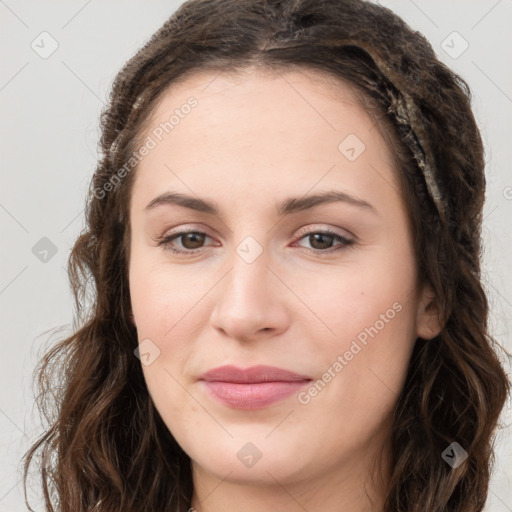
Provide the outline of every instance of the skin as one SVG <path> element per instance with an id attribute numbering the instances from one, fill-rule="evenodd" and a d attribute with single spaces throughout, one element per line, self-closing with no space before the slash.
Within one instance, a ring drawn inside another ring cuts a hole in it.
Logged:
<path id="1" fill-rule="evenodd" d="M 390 416 L 403 384 L 415 338 L 431 339 L 440 331 L 432 316 L 433 298 L 430 286 L 418 283 L 409 218 L 390 150 L 370 116 L 357 102 L 348 86 L 311 70 L 288 70 L 274 73 L 251 67 L 237 73 L 197 73 L 170 87 L 162 97 L 143 135 L 147 136 L 192 96 L 199 102 L 138 164 L 130 204 L 131 234 L 129 276 L 132 307 L 140 343 L 147 338 L 161 351 L 152 363 L 142 367 L 150 394 L 167 427 L 192 460 L 195 491 L 191 506 L 201 512 L 238 510 L 319 511 L 382 510 L 383 493 L 389 467 L 387 436 Z M 331 368 L 331 381 L 306 404 L 295 395 L 260 410 L 237 410 L 215 401 L 197 379 L 207 370 L 226 364 L 247 367 L 262 363 L 308 375 L 316 381 Z M 373 210 L 340 200 L 280 217 L 276 205 L 287 199 L 331 190 L 341 191 L 372 204 Z M 400 309 L 366 345 L 337 373 L 331 367 L 364 329 L 375 324 L 394 305 Z M 170 190 L 215 202 L 220 212 L 216 216 L 171 203 L 144 209 L 156 197 Z M 177 231 L 201 231 L 208 236 L 195 242 L 184 236 L 168 243 L 171 247 L 191 251 L 192 255 L 172 254 L 158 240 Z M 352 162 L 337 148 L 350 133 L 365 143 L 365 150 Z M 250 235 L 263 251 L 249 264 L 235 249 Z M 248 468 L 236 455 L 250 441 L 261 453 L 260 461 Z M 317 242 L 306 235 L 329 229 L 354 241 L 348 247 L 335 238 Z M 381 479 L 370 481 L 374 460 Z M 324 255 L 309 252 L 324 247 Z"/>

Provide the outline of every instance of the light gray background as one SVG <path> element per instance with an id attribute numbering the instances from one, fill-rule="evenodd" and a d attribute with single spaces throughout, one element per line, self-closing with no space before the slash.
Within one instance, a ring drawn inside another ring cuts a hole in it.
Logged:
<path id="1" fill-rule="evenodd" d="M 0 512 L 24 511 L 20 457 L 37 433 L 38 422 L 31 387 L 32 372 L 45 347 L 52 342 L 43 331 L 63 326 L 62 336 L 70 332 L 73 312 L 66 271 L 67 258 L 71 247 L 82 226 L 85 194 L 95 166 L 99 114 L 113 78 L 122 65 L 182 2 L 178 1 L 106 0 L 56 1 L 0 0 L 0 123 L 2 147 L 0 154 L 2 185 L 0 190 L 1 252 L 0 294 L 2 349 L 0 359 Z M 383 4 L 393 9 L 413 27 L 426 35 L 442 59 L 468 81 L 474 94 L 474 109 L 486 144 L 488 187 L 484 229 L 485 243 L 485 278 L 492 310 L 491 322 L 494 336 L 511 352 L 512 282 L 509 259 L 512 252 L 512 238 L 509 224 L 512 217 L 512 64 L 512 0 L 414 0 L 381 0 Z M 506 428 L 498 437 L 496 467 L 485 512 L 512 512 L 512 428 Z M 31 250 L 42 237 L 49 237 L 58 252 L 43 263 Z M 46 59 L 39 55 L 51 49 L 52 37 L 58 44 L 56 51 Z M 32 493 L 36 510 L 44 510 L 35 487 Z M 512 415 L 509 405 L 501 420 L 510 426 Z M 46 30 L 51 36 L 39 35 Z"/>

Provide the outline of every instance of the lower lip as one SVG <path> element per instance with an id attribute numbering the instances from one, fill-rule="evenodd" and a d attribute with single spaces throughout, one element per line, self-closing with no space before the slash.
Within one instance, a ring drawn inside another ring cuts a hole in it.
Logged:
<path id="1" fill-rule="evenodd" d="M 280 401 L 300 391 L 300 389 L 309 384 L 309 380 L 303 380 L 299 381 L 281 381 L 250 383 L 238 383 L 215 381 L 204 381 L 207 389 L 216 399 L 228 406 L 233 408 L 250 410 L 263 408 L 272 404 Z"/>

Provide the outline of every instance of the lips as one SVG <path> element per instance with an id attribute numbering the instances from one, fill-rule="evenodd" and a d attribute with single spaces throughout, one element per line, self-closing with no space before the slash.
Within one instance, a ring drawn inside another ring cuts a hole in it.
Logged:
<path id="1" fill-rule="evenodd" d="M 210 370 L 200 377 L 210 395 L 218 401 L 229 407 L 237 409 L 260 409 L 280 401 L 299 391 L 311 381 L 310 377 L 276 367 L 259 365 L 244 369 L 228 365 Z"/>
<path id="2" fill-rule="evenodd" d="M 205 373 L 200 379 L 209 382 L 216 381 L 220 382 L 243 383 L 282 382 L 290 382 L 306 380 L 311 380 L 310 377 L 302 375 L 286 370 L 270 366 L 259 365 L 244 369 L 229 365 L 213 369 Z"/>

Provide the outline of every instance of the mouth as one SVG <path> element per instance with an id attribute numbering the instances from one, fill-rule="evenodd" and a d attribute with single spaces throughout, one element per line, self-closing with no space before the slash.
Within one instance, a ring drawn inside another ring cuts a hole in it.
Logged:
<path id="1" fill-rule="evenodd" d="M 218 401 L 231 408 L 248 410 L 255 409 L 260 409 L 281 401 L 298 392 L 313 380 L 308 376 L 301 375 L 291 371 L 275 367 L 259 365 L 244 369 L 229 365 L 212 369 L 201 376 L 199 380 L 203 383 L 210 395 Z"/>

